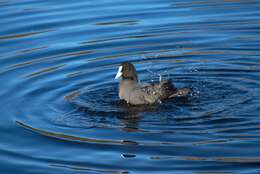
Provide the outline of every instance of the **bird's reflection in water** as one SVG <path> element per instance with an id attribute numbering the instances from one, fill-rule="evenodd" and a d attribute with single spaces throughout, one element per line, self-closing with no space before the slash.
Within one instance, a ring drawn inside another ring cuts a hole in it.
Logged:
<path id="1" fill-rule="evenodd" d="M 157 112 L 159 111 L 161 106 L 158 104 L 150 105 L 146 105 L 136 106 L 127 104 L 125 101 L 121 100 L 120 100 L 115 103 L 115 104 L 118 108 L 121 111 L 119 115 L 117 115 L 117 119 L 123 124 L 123 126 L 122 130 L 128 132 L 140 132 L 140 130 L 138 128 L 140 123 L 145 115 L 150 112 Z"/>

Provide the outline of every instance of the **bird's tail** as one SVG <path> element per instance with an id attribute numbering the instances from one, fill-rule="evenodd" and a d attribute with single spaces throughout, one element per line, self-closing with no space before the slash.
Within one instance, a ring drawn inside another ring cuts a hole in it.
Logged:
<path id="1" fill-rule="evenodd" d="M 169 96 L 169 98 L 180 97 L 186 97 L 190 94 L 191 90 L 190 88 L 180 88 L 182 89 L 178 89 L 177 92 L 176 92 Z"/>

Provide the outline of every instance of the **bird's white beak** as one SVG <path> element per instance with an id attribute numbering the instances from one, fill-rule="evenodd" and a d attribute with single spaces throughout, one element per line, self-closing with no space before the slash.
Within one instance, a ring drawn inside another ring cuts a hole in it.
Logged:
<path id="1" fill-rule="evenodd" d="M 123 73 L 122 72 L 123 67 L 121 66 L 120 65 L 117 73 L 115 77 L 115 79 L 117 79 L 122 76 Z"/>

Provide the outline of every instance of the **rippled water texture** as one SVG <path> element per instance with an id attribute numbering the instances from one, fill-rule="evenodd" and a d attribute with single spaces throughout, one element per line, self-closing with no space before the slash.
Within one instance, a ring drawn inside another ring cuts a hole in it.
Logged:
<path id="1" fill-rule="evenodd" d="M 260 46 L 260 0 L 221 0 L 217 1 L 175 0 L 135 0 L 131 1 L 115 0 L 75 1 L 64 0 L 60 1 L 26 0 L 0 0 L 0 51 L 0 88 L 1 105 L 0 130 L 0 173 L 35 173 L 39 174 L 56 173 L 64 174 L 71 173 L 181 173 L 260 173 Z M 120 101 L 117 96 L 118 82 L 114 78 L 118 64 L 127 60 L 135 64 L 141 81 L 147 82 L 157 81 L 160 74 L 164 79 L 171 78 L 177 87 L 190 87 L 194 91 L 188 99 L 166 101 L 159 105 L 143 107 L 131 107 Z"/>

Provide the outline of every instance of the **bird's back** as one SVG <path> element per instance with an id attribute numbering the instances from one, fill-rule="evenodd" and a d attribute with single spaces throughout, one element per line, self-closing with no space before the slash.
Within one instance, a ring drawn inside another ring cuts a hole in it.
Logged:
<path id="1" fill-rule="evenodd" d="M 126 100 L 128 104 L 129 103 L 134 105 L 149 104 L 160 103 L 162 99 L 163 100 L 166 99 L 171 95 L 177 91 L 175 87 L 172 84 L 170 80 L 165 80 L 159 83 L 147 84 L 136 83 L 132 83 L 128 81 L 123 81 L 120 85 L 120 90 L 119 94 L 120 98 Z"/>

